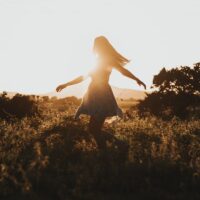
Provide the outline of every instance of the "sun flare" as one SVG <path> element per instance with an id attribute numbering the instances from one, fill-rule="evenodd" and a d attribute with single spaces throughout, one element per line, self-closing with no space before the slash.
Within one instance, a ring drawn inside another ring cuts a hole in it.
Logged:
<path id="1" fill-rule="evenodd" d="M 100 35 L 104 35 L 110 40 L 114 47 L 131 60 L 126 68 L 133 72 L 137 76 L 142 77 L 148 88 L 152 83 L 153 75 L 157 74 L 163 66 L 168 67 L 184 65 L 191 65 L 196 62 L 199 56 L 200 48 L 195 41 L 199 41 L 200 30 L 198 25 L 199 13 L 199 2 L 195 1 L 173 1 L 173 7 L 171 1 L 162 2 L 155 0 L 153 2 L 124 0 L 117 1 L 111 0 L 108 4 L 106 0 L 98 1 L 85 0 L 84 2 L 70 1 L 26 1 L 18 0 L 17 3 L 10 1 L 2 1 L 0 8 L 0 21 L 1 25 L 0 38 L 0 68 L 3 75 L 0 80 L 0 91 L 12 91 L 26 93 L 46 93 L 54 90 L 56 85 L 62 82 L 72 79 L 78 75 L 85 75 L 96 66 L 96 57 L 93 51 L 93 46 L 94 38 Z M 110 79 L 110 83 L 118 87 L 135 89 L 140 90 L 141 88 L 129 80 L 124 78 L 117 72 L 113 71 Z M 112 15 L 109 13 L 112 8 Z"/>

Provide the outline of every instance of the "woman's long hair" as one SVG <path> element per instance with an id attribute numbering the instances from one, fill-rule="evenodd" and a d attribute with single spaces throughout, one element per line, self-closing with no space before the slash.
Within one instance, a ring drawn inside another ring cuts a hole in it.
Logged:
<path id="1" fill-rule="evenodd" d="M 131 61 L 129 60 L 116 51 L 114 47 L 111 44 L 106 37 L 102 36 L 98 36 L 100 37 L 95 38 L 94 45 L 95 51 L 97 51 L 103 59 L 107 59 L 113 64 L 115 64 L 123 66 L 127 64 L 127 63 Z"/>

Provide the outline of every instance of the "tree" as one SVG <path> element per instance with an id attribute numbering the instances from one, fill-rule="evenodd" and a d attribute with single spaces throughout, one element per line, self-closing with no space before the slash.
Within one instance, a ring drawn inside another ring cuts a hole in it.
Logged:
<path id="1" fill-rule="evenodd" d="M 193 67 L 185 66 L 174 68 L 167 70 L 164 67 L 158 74 L 154 76 L 153 81 L 152 89 L 154 89 L 153 93 L 148 94 L 144 100 L 141 100 L 138 106 L 140 113 L 143 114 L 149 112 L 155 115 L 159 116 L 163 118 L 172 118 L 173 116 L 177 116 L 180 118 L 184 119 L 188 117 L 192 110 L 195 110 L 198 117 L 200 117 L 200 114 L 198 109 L 200 105 L 200 63 L 196 63 Z"/>

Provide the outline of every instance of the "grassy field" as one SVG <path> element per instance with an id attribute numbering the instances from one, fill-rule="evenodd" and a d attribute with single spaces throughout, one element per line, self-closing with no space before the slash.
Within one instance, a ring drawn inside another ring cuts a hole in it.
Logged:
<path id="1" fill-rule="evenodd" d="M 200 120 L 181 121 L 175 118 L 170 121 L 163 121 L 155 117 L 139 118 L 136 111 L 129 108 L 132 103 L 124 104 L 123 108 L 127 111 L 123 120 L 108 120 L 105 124 L 102 134 L 97 138 L 104 144 L 101 149 L 97 145 L 97 141 L 87 130 L 88 117 L 84 116 L 80 121 L 74 121 L 73 114 L 77 108 L 78 102 L 69 105 L 50 103 L 45 102 L 42 106 L 43 111 L 42 115 L 9 122 L 1 120 L 0 123 L 0 199 L 8 200 L 13 199 L 47 200 L 90 199 L 104 200 L 111 199 L 135 199 L 139 200 L 148 199 L 162 199 L 187 200 L 200 199 Z"/>

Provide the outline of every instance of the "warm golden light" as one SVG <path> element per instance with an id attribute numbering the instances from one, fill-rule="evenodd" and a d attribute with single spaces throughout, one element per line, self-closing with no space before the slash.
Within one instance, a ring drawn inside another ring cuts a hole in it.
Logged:
<path id="1" fill-rule="evenodd" d="M 62 82 L 72 79 L 77 76 L 86 74 L 95 66 L 94 62 L 95 56 L 93 52 L 93 42 L 94 38 L 100 35 L 106 36 L 113 45 L 121 54 L 125 56 L 132 61 L 125 67 L 139 77 L 142 77 L 145 83 L 150 86 L 154 75 L 164 66 L 169 67 L 184 65 L 191 65 L 198 61 L 200 49 L 198 44 L 200 32 L 199 25 L 199 1 L 162 1 L 157 0 L 149 1 L 110 0 L 109 2 L 104 0 L 98 1 L 87 0 L 83 1 L 66 1 L 62 0 L 58 1 L 39 1 L 35 0 L 25 1 L 20 0 L 16 1 L 1 1 L 0 12 L 0 21 L 1 25 L 0 32 L 0 68 L 3 75 L 0 80 L 0 91 L 14 91 L 32 93 L 45 93 L 54 90 L 56 85 Z M 110 80 L 111 84 L 123 88 L 142 89 L 130 80 L 123 77 L 117 71 L 113 71 Z"/>

